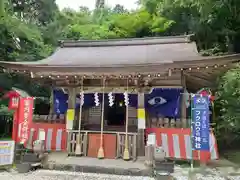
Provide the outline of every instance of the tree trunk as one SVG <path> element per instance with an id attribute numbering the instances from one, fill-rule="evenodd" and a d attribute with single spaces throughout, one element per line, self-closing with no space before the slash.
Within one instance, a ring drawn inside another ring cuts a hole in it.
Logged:
<path id="1" fill-rule="evenodd" d="M 226 37 L 227 47 L 228 53 L 233 53 L 234 51 L 233 38 L 234 40 L 233 35 L 227 35 Z"/>

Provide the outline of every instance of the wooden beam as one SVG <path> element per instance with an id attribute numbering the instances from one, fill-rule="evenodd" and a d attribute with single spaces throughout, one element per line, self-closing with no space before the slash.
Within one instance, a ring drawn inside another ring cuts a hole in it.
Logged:
<path id="1" fill-rule="evenodd" d="M 203 79 L 200 78 L 193 75 L 185 74 L 187 75 L 187 79 L 191 79 L 199 84 L 200 84 L 204 87 L 209 87 L 207 86 L 211 87 L 212 85 L 212 83 Z"/>
<path id="2" fill-rule="evenodd" d="M 189 92 L 193 92 L 193 93 L 197 91 L 203 87 L 202 85 L 199 85 L 192 81 L 187 80 L 187 88 Z"/>
<path id="3" fill-rule="evenodd" d="M 153 80 L 148 82 L 149 86 L 181 86 L 181 81 L 180 77 L 177 79 L 159 79 Z M 124 82 L 120 81 L 112 80 L 113 81 L 108 81 L 107 85 L 105 86 L 110 87 L 118 87 L 125 86 Z M 80 86 L 80 83 L 73 84 L 69 84 L 64 81 L 52 81 L 53 84 L 57 86 L 68 86 L 72 87 L 77 86 L 75 87 Z M 94 87 L 98 87 L 102 85 L 96 81 L 95 82 L 91 82 L 87 84 L 84 84 L 84 86 Z M 132 81 L 130 81 L 129 84 L 129 86 L 135 86 L 134 82 Z M 47 83 L 43 81 L 42 81 L 42 83 Z"/>
<path id="4" fill-rule="evenodd" d="M 124 87 L 105 87 L 105 93 L 110 93 L 108 92 L 117 93 L 122 93 L 127 89 Z M 84 93 L 91 93 L 100 92 L 102 91 L 102 87 L 97 87 L 85 86 L 84 89 Z M 151 92 L 153 88 L 182 88 L 182 86 L 153 86 L 155 87 L 146 88 L 142 88 L 143 92 L 145 93 L 149 93 Z M 130 86 L 129 88 L 128 86 L 129 92 L 129 93 L 133 94 L 137 94 L 138 92 L 138 87 L 134 86 Z M 66 89 L 70 87 L 65 86 L 64 88 L 64 86 L 60 88 Z M 79 92 L 80 87 L 78 87 L 77 90 Z"/>
<path id="5" fill-rule="evenodd" d="M 209 80 L 207 80 L 201 77 L 196 76 L 198 75 L 193 74 L 189 76 L 192 78 L 197 79 L 197 81 L 202 81 L 202 82 L 207 84 L 211 84 L 211 81 Z"/>
<path id="6" fill-rule="evenodd" d="M 193 72 L 188 74 L 192 75 L 197 76 L 197 77 L 202 78 L 206 80 L 212 79 L 212 75 L 211 77 L 210 75 L 203 72 L 202 73 L 200 72 Z"/>
<path id="7" fill-rule="evenodd" d="M 200 74 L 191 74 L 191 76 L 193 76 L 197 78 L 201 79 L 205 81 L 211 82 L 214 78 L 210 77 L 206 78 L 208 77 L 202 73 L 198 73 Z"/>

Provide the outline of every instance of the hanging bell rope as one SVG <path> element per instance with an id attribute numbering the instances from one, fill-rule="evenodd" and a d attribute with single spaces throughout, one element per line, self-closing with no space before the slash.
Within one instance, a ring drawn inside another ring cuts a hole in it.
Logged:
<path id="1" fill-rule="evenodd" d="M 79 116 L 78 131 L 77 140 L 75 154 L 78 155 L 82 155 L 82 150 L 81 146 L 82 148 L 81 135 L 81 128 L 82 112 L 82 107 L 84 103 L 84 98 L 83 83 L 83 78 L 81 83 L 80 98 L 80 102 L 79 106 L 80 104 L 79 111 Z"/>
<path id="2" fill-rule="evenodd" d="M 129 122 L 128 113 L 128 109 L 129 111 L 128 106 L 129 102 L 128 91 L 128 78 L 127 80 L 127 85 L 126 83 L 127 89 L 126 87 L 126 92 L 124 92 L 124 98 L 126 109 L 126 113 L 125 120 L 126 118 L 125 129 L 125 141 L 124 146 L 125 146 L 123 155 L 123 159 L 125 160 L 129 160 L 130 158 L 129 148 L 128 137 L 128 120 Z"/>
<path id="3" fill-rule="evenodd" d="M 104 154 L 103 141 L 103 135 L 104 119 L 104 101 L 105 97 L 104 99 L 105 87 L 105 76 L 103 79 L 102 97 L 102 104 L 101 119 L 101 131 L 100 142 L 100 146 L 98 152 L 98 157 L 99 159 L 103 159 L 104 158 Z"/>

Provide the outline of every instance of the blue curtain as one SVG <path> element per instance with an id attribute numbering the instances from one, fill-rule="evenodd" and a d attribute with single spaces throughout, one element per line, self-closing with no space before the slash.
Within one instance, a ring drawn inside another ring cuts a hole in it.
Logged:
<path id="1" fill-rule="evenodd" d="M 54 90 L 53 93 L 54 108 L 54 112 L 57 114 L 65 114 L 66 111 L 68 107 L 68 94 L 63 94 L 65 93 L 61 90 Z"/>
<path id="2" fill-rule="evenodd" d="M 160 115 L 168 117 L 179 117 L 180 113 L 179 111 L 180 101 L 180 97 L 183 90 L 174 88 L 170 89 L 160 88 L 154 88 L 150 94 L 145 94 L 145 107 L 148 112 L 152 115 L 156 117 Z M 63 114 L 67 111 L 68 105 L 67 101 L 68 99 L 68 95 L 64 94 L 62 90 L 54 90 L 54 107 L 55 113 L 59 113 Z M 94 98 L 94 94 L 92 93 L 90 94 L 84 94 L 84 107 L 91 107 L 95 106 Z M 137 94 L 129 94 L 129 106 L 131 106 L 137 108 L 138 103 L 138 99 Z M 79 108 L 79 102 L 80 95 L 78 94 L 76 98 L 77 98 L 76 108 Z M 101 104 L 102 100 L 102 93 L 99 93 L 99 101 Z M 124 95 L 122 94 L 118 94 L 121 98 L 123 103 L 124 103 Z M 105 94 L 105 101 L 108 102 L 108 94 Z"/>
<path id="3" fill-rule="evenodd" d="M 174 88 L 168 88 L 170 89 L 164 88 L 154 88 L 150 94 L 145 94 L 145 107 L 148 112 L 153 116 L 157 117 L 161 115 L 162 116 L 167 117 L 171 117 L 178 118 L 180 115 L 180 100 L 181 94 L 183 91 L 182 89 Z"/>

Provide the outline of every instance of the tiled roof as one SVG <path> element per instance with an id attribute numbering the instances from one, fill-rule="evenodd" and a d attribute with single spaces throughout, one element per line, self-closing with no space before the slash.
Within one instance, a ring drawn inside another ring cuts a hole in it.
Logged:
<path id="1" fill-rule="evenodd" d="M 210 65 L 210 66 L 221 61 L 228 62 L 238 61 L 240 54 L 221 57 L 204 57 L 199 54 L 197 48 L 196 43 L 190 40 L 190 36 L 173 36 L 171 37 L 158 37 L 150 38 L 128 39 L 98 40 L 61 41 L 60 46 L 52 55 L 42 60 L 31 62 L 0 62 L 0 66 L 3 66 L 7 68 L 20 69 L 31 69 L 31 71 L 39 72 L 43 71 L 47 73 L 55 73 L 59 72 L 62 73 L 66 72 L 90 73 L 102 73 L 107 72 L 111 73 L 132 72 L 132 73 L 139 72 L 157 72 L 161 69 L 174 68 L 182 68 L 194 66 Z"/>

